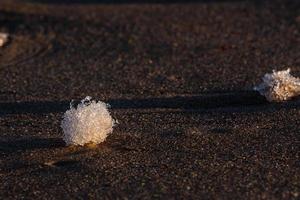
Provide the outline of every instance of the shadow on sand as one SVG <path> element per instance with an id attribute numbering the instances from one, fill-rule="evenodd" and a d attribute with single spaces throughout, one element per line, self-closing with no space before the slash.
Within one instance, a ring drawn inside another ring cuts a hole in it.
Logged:
<path id="1" fill-rule="evenodd" d="M 200 95 L 195 96 L 185 96 L 165 97 L 145 98 L 123 99 L 115 99 L 105 100 L 109 105 L 110 103 L 112 109 L 154 109 L 161 108 L 189 110 L 210 109 L 216 108 L 231 107 L 241 107 L 262 105 L 267 104 L 267 101 L 260 95 L 256 92 L 250 91 L 241 91 L 243 92 L 219 93 L 208 93 Z M 13 114 L 24 114 L 28 113 L 37 114 L 63 112 L 69 109 L 69 105 L 70 101 L 34 101 L 30 102 L 4 102 L 0 103 L 0 115 Z M 79 102 L 80 101 L 76 101 L 75 104 Z"/>
<path id="2" fill-rule="evenodd" d="M 247 112 L 258 111 L 262 112 L 279 108 L 284 108 L 291 109 L 299 106 L 299 98 L 296 98 L 295 101 L 291 101 L 280 103 L 270 103 L 256 91 L 242 91 L 238 92 L 228 92 L 208 93 L 204 93 L 200 95 L 165 97 L 118 99 L 104 99 L 103 101 L 109 104 L 113 110 L 148 109 L 177 109 L 190 112 L 208 111 L 212 109 L 222 109 L 227 112 Z M 70 108 L 70 100 L 66 101 L 45 101 L 11 102 L 0 102 L 0 115 L 17 114 L 40 114 L 64 112 Z M 81 101 L 74 101 L 75 106 Z"/>
<path id="3" fill-rule="evenodd" d="M 184 4 L 189 3 L 211 3 L 230 2 L 235 2 L 248 1 L 246 0 L 28 0 L 29 2 L 33 2 L 49 4 L 153 4 L 157 3 L 162 4 L 169 4 L 180 3 Z M 250 2 L 260 2 L 257 0 L 253 0 L 251 1 L 247 0 Z"/>
<path id="4" fill-rule="evenodd" d="M 10 153 L 27 150 L 43 149 L 60 148 L 65 146 L 65 144 L 63 140 L 59 138 L 32 138 L 32 137 L 20 139 L 19 137 L 17 138 L 7 138 L 4 140 L 0 140 L 0 152 L 9 153 Z"/>

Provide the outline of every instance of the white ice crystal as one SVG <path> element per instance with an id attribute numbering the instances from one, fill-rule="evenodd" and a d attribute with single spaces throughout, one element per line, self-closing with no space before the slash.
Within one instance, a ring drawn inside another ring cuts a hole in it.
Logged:
<path id="1" fill-rule="evenodd" d="M 273 70 L 273 73 L 266 73 L 262 79 L 264 81 L 259 85 L 253 88 L 257 91 L 262 95 L 265 96 L 268 101 L 273 102 L 279 102 L 288 100 L 292 98 L 293 97 L 300 95 L 300 79 L 292 76 L 290 73 L 290 69 L 288 68 L 287 70 L 277 71 Z"/>
<path id="2" fill-rule="evenodd" d="M 82 145 L 90 143 L 95 143 L 97 144 L 103 142 L 109 134 L 113 131 L 113 127 L 115 123 L 114 119 L 111 116 L 107 108 L 109 106 L 103 102 L 99 101 L 91 100 L 91 97 L 87 96 L 86 98 L 82 100 L 80 104 L 75 108 L 71 102 L 70 109 L 65 112 L 61 124 L 62 129 L 64 134 L 63 139 L 67 145 Z"/>
<path id="3" fill-rule="evenodd" d="M 6 33 L 0 33 L 0 47 L 4 46 L 4 45 L 8 40 L 8 34 Z"/>

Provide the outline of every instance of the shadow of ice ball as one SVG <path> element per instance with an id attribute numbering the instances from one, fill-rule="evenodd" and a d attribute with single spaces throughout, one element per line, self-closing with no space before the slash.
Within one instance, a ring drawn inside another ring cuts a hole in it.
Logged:
<path id="1" fill-rule="evenodd" d="M 265 96 L 268 101 L 271 102 L 279 102 L 288 100 L 296 96 L 300 96 L 300 79 L 296 77 L 293 77 L 290 73 L 290 69 L 288 68 L 287 70 L 277 71 L 273 70 L 273 71 L 274 72 L 265 74 L 263 78 L 263 82 L 259 85 L 253 88 L 257 91 L 262 95 Z"/>
<path id="2" fill-rule="evenodd" d="M 104 141 L 109 134 L 113 131 L 113 127 L 115 123 L 108 110 L 108 104 L 100 101 L 91 100 L 91 97 L 87 97 L 82 100 L 80 104 L 76 107 L 74 107 L 71 102 L 70 109 L 65 112 L 61 124 L 63 131 L 63 139 L 67 145 L 82 145 L 90 143 L 98 144 Z"/>

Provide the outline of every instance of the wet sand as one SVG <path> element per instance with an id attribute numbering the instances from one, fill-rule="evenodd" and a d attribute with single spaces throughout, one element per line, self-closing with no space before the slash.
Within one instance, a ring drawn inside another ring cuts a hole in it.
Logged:
<path id="1" fill-rule="evenodd" d="M 262 76 L 273 69 L 283 69 L 290 67 L 293 75 L 300 76 L 300 5 L 297 0 L 281 1 L 200 1 L 155 1 L 159 3 L 140 1 L 103 1 L 91 0 L 83 2 L 35 0 L 29 1 L 0 0 L 0 31 L 11 34 L 8 42 L 0 51 L 0 199 L 203 199 L 298 199 L 300 195 L 299 126 L 299 99 L 283 103 L 269 103 L 257 93 L 252 91 L 254 85 L 260 83 Z M 61 119 L 72 99 L 79 100 L 87 96 L 110 103 L 112 114 L 120 123 L 105 142 L 95 147 L 66 147 L 62 140 Z"/>

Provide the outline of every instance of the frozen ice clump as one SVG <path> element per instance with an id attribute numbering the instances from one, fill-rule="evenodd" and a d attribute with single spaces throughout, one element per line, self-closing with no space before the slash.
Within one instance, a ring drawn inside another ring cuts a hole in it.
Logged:
<path id="1" fill-rule="evenodd" d="M 4 46 L 5 44 L 8 40 L 8 34 L 6 33 L 0 33 L 0 47 Z"/>
<path id="2" fill-rule="evenodd" d="M 82 100 L 80 104 L 76 107 L 74 107 L 71 102 L 70 109 L 65 112 L 61 124 L 63 131 L 63 139 L 67 145 L 82 145 L 90 143 L 94 143 L 97 144 L 103 142 L 109 134 L 113 131 L 113 127 L 115 123 L 115 121 L 111 116 L 108 110 L 108 104 L 100 101 L 91 100 L 91 97 L 87 96 L 86 98 Z"/>
<path id="3" fill-rule="evenodd" d="M 273 73 L 266 73 L 262 79 L 264 81 L 259 85 L 253 88 L 257 91 L 262 95 L 265 96 L 268 101 L 273 102 L 279 102 L 288 100 L 292 98 L 293 97 L 300 95 L 300 79 L 292 76 L 290 73 L 290 69 L 288 68 L 287 70 L 277 71 L 273 70 Z"/>

